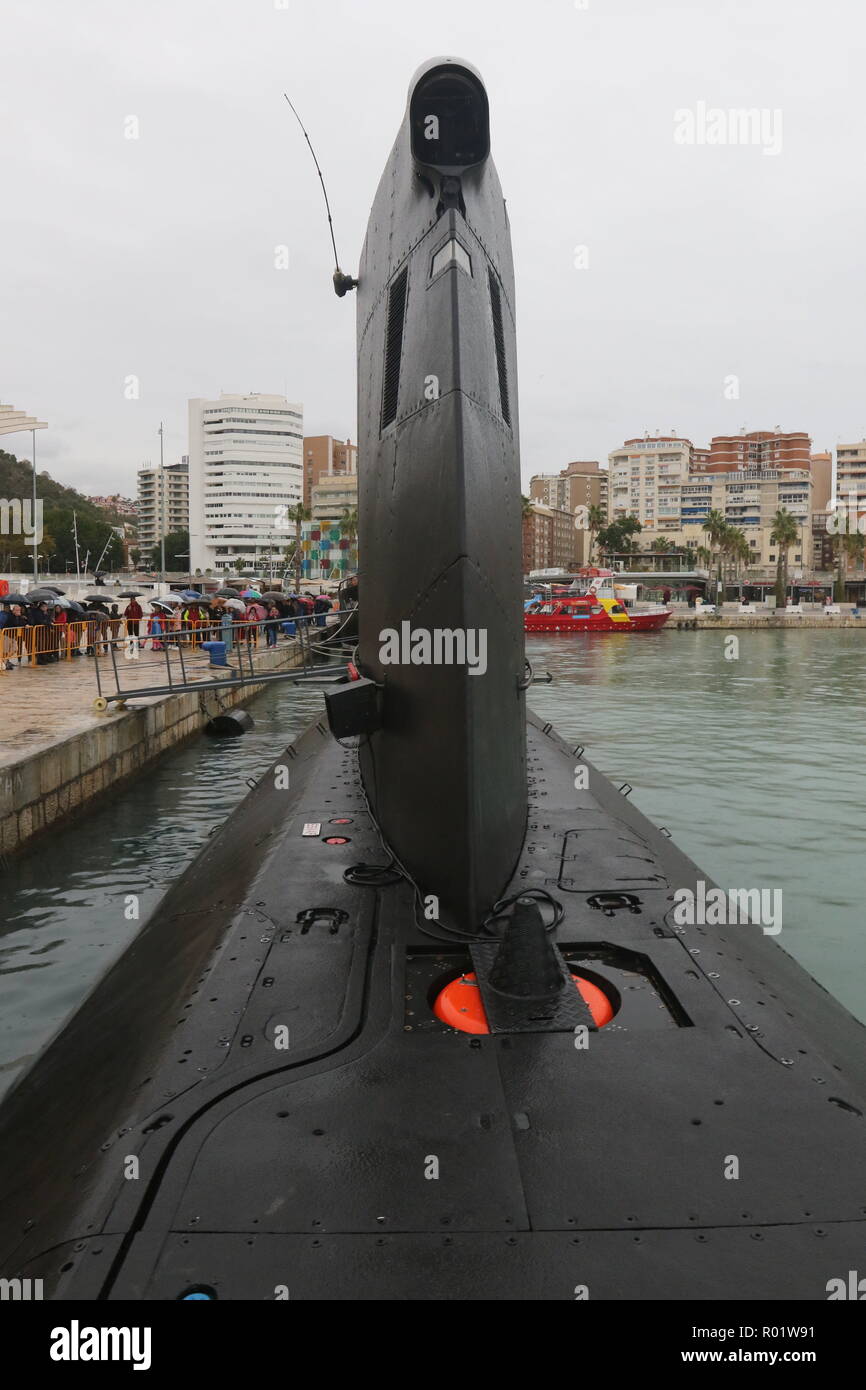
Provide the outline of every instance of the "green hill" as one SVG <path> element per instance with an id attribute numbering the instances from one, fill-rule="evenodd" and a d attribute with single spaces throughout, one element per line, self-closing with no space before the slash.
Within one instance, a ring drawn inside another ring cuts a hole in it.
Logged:
<path id="1" fill-rule="evenodd" d="M 75 490 L 57 482 L 46 472 L 37 472 L 37 498 L 43 502 L 43 538 L 39 548 L 41 569 L 43 573 L 49 562 L 53 573 L 63 574 L 67 561 L 75 562 L 75 547 L 73 533 L 73 511 L 77 517 L 79 547 L 82 564 L 89 549 L 91 568 L 99 556 L 117 519 Z M 31 499 L 33 490 L 31 465 L 0 449 L 0 500 Z M 32 572 L 32 544 L 26 537 L 0 534 L 0 570 Z M 121 545 L 118 537 L 110 547 L 102 566 L 106 570 L 119 567 L 121 563 Z"/>

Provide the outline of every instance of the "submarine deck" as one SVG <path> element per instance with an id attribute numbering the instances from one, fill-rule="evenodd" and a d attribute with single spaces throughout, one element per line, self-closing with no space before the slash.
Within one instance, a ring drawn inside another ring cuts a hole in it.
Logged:
<path id="1" fill-rule="evenodd" d="M 200 1287 L 221 1299 L 609 1299 L 825 1299 L 827 1281 L 857 1266 L 866 1226 L 863 1029 L 757 926 L 676 926 L 672 920 L 673 892 L 702 878 L 695 866 L 590 766 L 588 789 L 575 791 L 575 756 L 548 725 L 529 722 L 529 818 L 524 849 L 506 893 L 545 887 L 565 908 L 555 939 L 569 963 L 605 982 L 619 1006 L 614 1020 L 578 1047 L 571 1032 L 471 1037 L 440 1024 L 429 1005 L 442 981 L 472 966 L 463 942 L 437 942 L 419 930 L 409 884 L 355 887 L 342 879 L 348 866 L 386 860 L 359 783 L 356 757 L 316 724 L 277 762 L 290 768 L 290 791 L 271 773 L 253 791 L 60 1036 L 10 1096 L 0 1116 L 0 1157 L 6 1210 L 0 1252 L 24 1274 L 44 1278 L 53 1298 L 174 1299 Z M 63 1153 L 42 1153 L 38 1135 L 63 1133 Z M 80 1103 L 81 1075 L 89 1077 L 86 1110 Z"/>

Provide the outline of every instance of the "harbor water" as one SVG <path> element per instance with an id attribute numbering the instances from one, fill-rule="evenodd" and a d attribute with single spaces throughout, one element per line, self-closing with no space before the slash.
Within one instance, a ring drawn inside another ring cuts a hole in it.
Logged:
<path id="1" fill-rule="evenodd" d="M 550 670 L 555 682 L 530 689 L 531 706 L 617 783 L 630 782 L 633 799 L 721 888 L 782 890 L 783 927 L 776 939 L 855 1015 L 866 1021 L 865 855 L 862 850 L 861 705 L 866 647 L 859 631 L 742 631 L 735 655 L 723 632 L 530 636 L 526 649 L 537 675 Z M 166 756 L 134 782 L 4 867 L 0 899 L 0 1092 L 52 1037 L 126 945 L 205 842 L 296 734 L 323 710 L 322 692 L 277 684 L 249 703 L 256 727 L 243 738 L 221 741 L 202 736 Z M 138 919 L 127 920 L 129 896 L 138 898 Z"/>

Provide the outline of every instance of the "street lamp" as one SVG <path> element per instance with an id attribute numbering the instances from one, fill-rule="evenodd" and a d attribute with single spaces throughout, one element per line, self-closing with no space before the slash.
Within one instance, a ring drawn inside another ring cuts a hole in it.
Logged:
<path id="1" fill-rule="evenodd" d="M 168 514 L 168 507 L 165 496 L 164 453 L 164 424 L 162 420 L 158 431 L 160 442 L 159 507 L 160 543 L 161 568 L 160 577 L 161 585 L 165 583 L 165 530 Z"/>
<path id="2" fill-rule="evenodd" d="M 36 460 L 36 440 L 35 433 L 37 429 L 47 428 L 47 423 L 37 421 L 35 417 L 27 416 L 25 412 L 17 411 L 11 406 L 0 405 L 0 435 L 11 434 L 30 431 L 32 436 L 33 488 L 33 513 L 31 520 L 33 531 L 34 586 L 38 580 L 38 546 L 39 542 L 36 538 L 37 485 Z"/>

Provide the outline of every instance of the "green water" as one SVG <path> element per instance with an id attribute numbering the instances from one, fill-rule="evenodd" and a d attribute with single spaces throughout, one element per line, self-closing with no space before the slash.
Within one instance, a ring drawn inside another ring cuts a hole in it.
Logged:
<path id="1" fill-rule="evenodd" d="M 556 683 L 531 688 L 531 704 L 607 774 L 634 786 L 633 800 L 657 823 L 665 825 L 708 876 L 726 888 L 782 888 L 784 927 L 777 940 L 858 1017 L 866 1020 L 866 851 L 862 831 L 862 738 L 859 724 L 866 666 L 866 632 L 742 632 L 738 661 L 725 660 L 725 635 L 713 632 L 532 637 L 526 649 L 537 670 L 550 669 Z M 322 693 L 275 685 L 251 703 L 256 729 L 242 739 L 223 742 L 201 737 L 163 758 L 137 781 L 9 865 L 0 891 L 0 1091 L 12 1080 L 69 1016 L 218 826 L 298 731 L 322 711 Z M 123 906 L 130 892 L 141 897 L 141 922 L 126 921 Z"/>
<path id="2" fill-rule="evenodd" d="M 612 778 L 633 784 L 632 800 L 656 823 L 668 827 L 679 846 L 723 888 L 780 888 L 783 893 L 783 929 L 775 939 L 854 1014 L 866 1022 L 866 875 L 862 711 L 866 679 L 866 632 L 741 631 L 738 660 L 726 660 L 726 634 L 709 631 L 636 635 L 552 636 L 527 638 L 527 653 L 537 672 L 549 669 L 556 683 L 530 689 L 531 704 L 571 742 L 586 744 L 586 756 Z"/>

